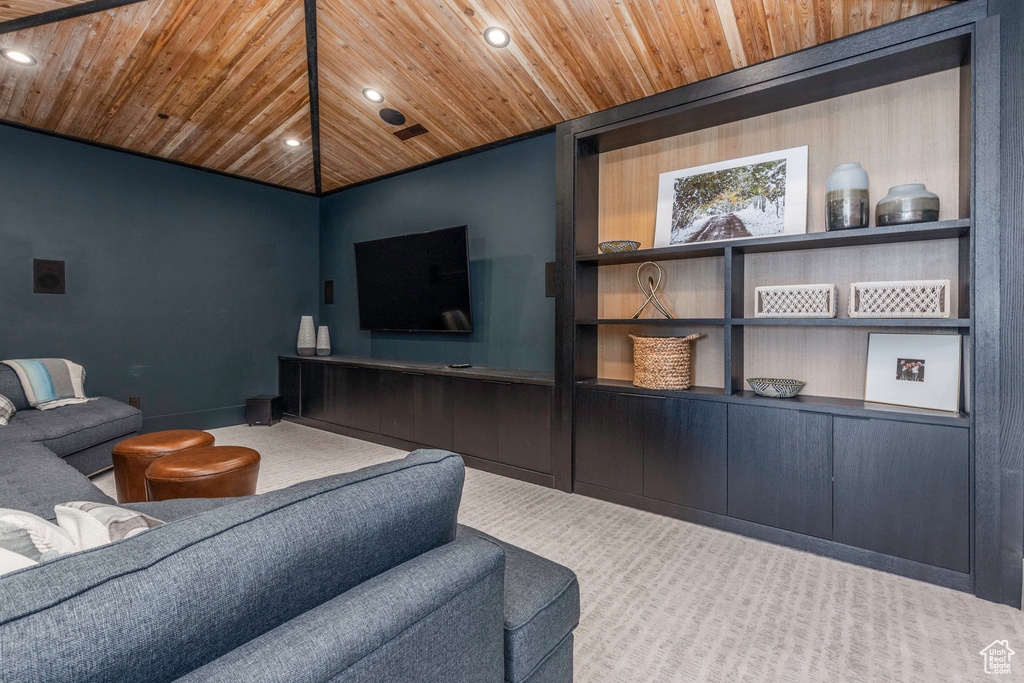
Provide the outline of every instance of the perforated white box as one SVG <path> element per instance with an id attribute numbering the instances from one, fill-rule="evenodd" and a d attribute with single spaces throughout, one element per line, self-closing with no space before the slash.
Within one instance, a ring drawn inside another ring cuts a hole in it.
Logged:
<path id="1" fill-rule="evenodd" d="M 863 318 L 945 318 L 950 317 L 950 280 L 922 280 L 920 281 L 892 281 L 851 283 L 849 310 L 850 317 Z"/>
<path id="2" fill-rule="evenodd" d="M 765 286 L 755 288 L 755 318 L 832 318 L 837 316 L 836 304 L 838 291 L 835 284 L 812 284 L 810 285 L 793 285 Z"/>

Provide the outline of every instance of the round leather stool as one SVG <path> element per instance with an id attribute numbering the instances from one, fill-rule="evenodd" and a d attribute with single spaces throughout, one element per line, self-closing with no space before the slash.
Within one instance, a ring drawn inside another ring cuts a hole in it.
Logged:
<path id="1" fill-rule="evenodd" d="M 245 496 L 255 494 L 261 455 L 253 449 L 233 446 L 212 446 L 192 449 L 163 457 L 151 464 L 145 474 L 148 501 L 156 501 L 183 498 L 209 498 Z"/>
<path id="2" fill-rule="evenodd" d="M 112 450 L 117 498 L 120 503 L 146 502 L 146 497 L 145 473 L 148 467 L 159 458 L 193 448 L 213 446 L 216 438 L 208 433 L 196 430 L 174 430 L 144 434 L 126 439 L 118 443 Z"/>

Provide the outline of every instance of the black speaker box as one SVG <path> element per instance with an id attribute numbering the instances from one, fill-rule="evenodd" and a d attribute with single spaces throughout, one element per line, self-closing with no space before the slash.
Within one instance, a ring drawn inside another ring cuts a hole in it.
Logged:
<path id="1" fill-rule="evenodd" d="M 272 425 L 282 420 L 284 412 L 282 396 L 277 395 L 263 395 L 247 399 L 245 404 L 246 420 L 249 426 L 260 425 Z"/>
<path id="2" fill-rule="evenodd" d="M 65 261 L 34 259 L 34 293 L 65 294 Z"/>

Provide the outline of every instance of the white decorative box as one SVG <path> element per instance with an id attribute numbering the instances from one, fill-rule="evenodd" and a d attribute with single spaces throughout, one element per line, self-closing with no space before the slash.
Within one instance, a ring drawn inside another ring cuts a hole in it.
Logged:
<path id="1" fill-rule="evenodd" d="M 852 283 L 850 293 L 849 316 L 855 318 L 950 318 L 950 280 L 920 280 L 918 281 L 891 281 Z"/>
<path id="2" fill-rule="evenodd" d="M 788 285 L 756 287 L 754 305 L 756 318 L 834 318 L 837 314 L 836 305 L 838 290 L 835 284 L 813 284 L 809 285 Z"/>

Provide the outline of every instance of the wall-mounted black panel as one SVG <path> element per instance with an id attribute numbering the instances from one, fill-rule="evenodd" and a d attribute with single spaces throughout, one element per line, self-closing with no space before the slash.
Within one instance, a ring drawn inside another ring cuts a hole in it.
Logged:
<path id="1" fill-rule="evenodd" d="M 575 479 L 587 483 L 632 494 L 643 495 L 643 399 L 639 396 L 609 392 L 583 390 L 576 393 L 575 419 Z"/>
<path id="2" fill-rule="evenodd" d="M 553 388 L 546 386 L 519 384 L 503 384 L 499 388 L 498 462 L 543 473 L 551 473 L 551 409 Z"/>
<path id="3" fill-rule="evenodd" d="M 443 449 L 451 450 L 453 446 L 453 399 L 451 378 L 432 375 L 420 375 L 415 378 L 415 442 Z"/>
<path id="4" fill-rule="evenodd" d="M 328 415 L 325 388 L 325 365 L 320 363 L 310 363 L 302 362 L 301 367 L 301 416 L 306 418 L 325 421 Z"/>
<path id="5" fill-rule="evenodd" d="M 969 569 L 970 481 L 969 454 L 969 433 L 968 429 L 871 419 L 834 418 L 834 540 L 846 544 L 966 573 Z"/>
<path id="6" fill-rule="evenodd" d="M 301 416 L 301 365 L 300 361 L 279 360 L 278 393 L 282 396 L 285 414 L 295 416 Z"/>
<path id="7" fill-rule="evenodd" d="M 469 379 L 452 379 L 453 395 L 453 450 L 458 453 L 494 461 L 498 460 L 498 392 L 500 385 L 493 383 Z"/>
<path id="8" fill-rule="evenodd" d="M 349 371 L 349 394 L 351 417 L 351 427 L 365 431 L 376 433 L 380 432 L 381 422 L 380 395 L 380 371 L 370 368 L 351 367 Z"/>
<path id="9" fill-rule="evenodd" d="M 728 514 L 745 520 L 828 539 L 832 536 L 832 415 L 791 410 L 733 405 L 729 408 L 728 449 Z"/>
<path id="10" fill-rule="evenodd" d="M 408 373 L 392 371 L 380 371 L 380 433 L 389 436 L 413 442 L 415 438 L 415 388 L 417 376 Z"/>
<path id="11" fill-rule="evenodd" d="M 722 514 L 727 514 L 727 406 L 722 403 L 677 399 L 662 399 L 647 397 L 644 401 L 644 443 L 643 494 L 652 498 Z"/>

